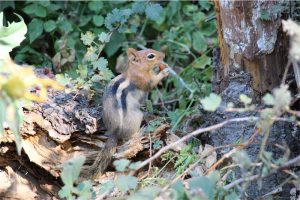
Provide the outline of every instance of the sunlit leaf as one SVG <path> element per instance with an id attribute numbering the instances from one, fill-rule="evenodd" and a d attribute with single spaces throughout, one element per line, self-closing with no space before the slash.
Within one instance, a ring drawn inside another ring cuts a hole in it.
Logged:
<path id="1" fill-rule="evenodd" d="M 106 67 L 107 67 L 108 63 L 108 61 L 103 57 L 99 58 L 96 62 L 93 63 L 93 69 L 96 69 L 100 70 Z"/>
<path id="2" fill-rule="evenodd" d="M 144 199 L 146 200 L 155 199 L 155 198 L 159 193 L 162 190 L 158 187 L 146 187 L 148 188 L 144 188 L 135 193 L 127 199 L 130 200 L 140 200 Z"/>
<path id="3" fill-rule="evenodd" d="M 134 170 L 138 169 L 140 167 L 141 163 L 141 161 L 136 161 L 138 162 L 134 162 L 129 165 L 129 169 Z"/>
<path id="4" fill-rule="evenodd" d="M 0 51 L 2 55 L 0 55 L 0 59 L 4 54 L 5 52 L 9 52 L 14 48 L 20 45 L 21 42 L 25 39 L 25 35 L 27 31 L 27 29 L 26 25 L 23 20 L 18 14 L 18 17 L 22 20 L 19 22 L 13 22 L 8 25 L 8 27 L 3 26 L 3 12 L 0 12 Z"/>
<path id="5" fill-rule="evenodd" d="M 242 94 L 239 96 L 241 102 L 245 103 L 243 104 L 245 105 L 249 105 L 252 101 L 252 99 L 247 96 L 248 95 Z"/>
<path id="6" fill-rule="evenodd" d="M 267 93 L 262 99 L 266 105 L 274 105 L 275 104 L 275 100 L 273 96 L 271 94 Z"/>
<path id="7" fill-rule="evenodd" d="M 85 45 L 91 45 L 95 37 L 95 36 L 92 32 L 88 31 L 85 33 L 86 34 L 81 33 L 81 39 Z"/>
<path id="8" fill-rule="evenodd" d="M 130 161 L 126 159 L 119 159 L 121 160 L 117 160 L 113 162 L 113 164 L 115 167 L 117 171 L 125 171 L 125 170 L 130 163 Z"/>
<path id="9" fill-rule="evenodd" d="M 205 199 L 213 199 L 215 190 L 214 184 L 212 182 L 209 178 L 202 176 L 204 177 L 197 177 L 193 178 L 188 181 L 189 185 L 189 187 L 191 190 L 196 189 L 201 189 L 203 195 L 202 198 Z"/>
<path id="10" fill-rule="evenodd" d="M 77 188 L 77 193 L 79 194 L 79 198 L 77 199 L 84 200 L 88 200 L 92 199 L 93 191 L 93 186 L 91 182 L 89 181 L 85 181 L 81 182 L 76 188 Z"/>
<path id="11" fill-rule="evenodd" d="M 115 185 L 113 181 L 111 180 L 110 180 L 106 182 L 101 185 L 100 189 L 99 193 L 100 191 L 100 194 L 102 194 L 112 189 Z"/>
<path id="12" fill-rule="evenodd" d="M 109 42 L 110 41 L 110 37 L 111 35 L 104 32 L 101 32 L 100 36 L 99 34 L 98 37 L 100 42 L 105 43 Z"/>
<path id="13" fill-rule="evenodd" d="M 202 104 L 204 109 L 208 111 L 215 111 L 219 106 L 220 105 L 222 100 L 220 96 L 214 93 L 211 93 L 209 96 L 204 98 L 205 99 L 200 100 L 201 104 Z"/>
<path id="14" fill-rule="evenodd" d="M 73 186 L 73 183 L 77 180 L 78 176 L 79 178 L 80 170 L 82 166 L 85 161 L 85 157 L 83 156 L 77 156 L 67 161 L 62 164 L 63 169 L 61 173 L 61 178 L 65 185 L 72 186 Z"/>
<path id="15" fill-rule="evenodd" d="M 125 192 L 126 192 L 131 189 L 135 189 L 137 186 L 137 178 L 133 176 L 125 176 L 121 175 L 123 176 L 119 176 L 116 181 L 116 185 L 120 191 Z"/>
<path id="16" fill-rule="evenodd" d="M 145 11 L 147 18 L 152 19 L 150 20 L 155 20 L 159 19 L 161 14 L 162 14 L 163 10 L 163 9 L 160 4 L 156 3 L 149 3 L 151 4 L 147 4 Z"/>

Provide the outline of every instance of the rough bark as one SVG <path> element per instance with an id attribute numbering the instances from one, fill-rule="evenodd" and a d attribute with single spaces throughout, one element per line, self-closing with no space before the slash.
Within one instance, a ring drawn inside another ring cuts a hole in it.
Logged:
<path id="1" fill-rule="evenodd" d="M 231 72 L 243 70 L 250 73 L 252 78 L 251 86 L 255 92 L 256 96 L 270 90 L 279 85 L 287 62 L 288 54 L 288 37 L 282 31 L 281 20 L 287 17 L 292 11 L 292 1 L 230 1 L 228 0 L 222 1 L 214 0 L 215 7 L 219 44 L 220 49 L 221 63 L 220 67 L 218 71 L 221 85 L 220 92 L 228 86 L 228 79 Z"/>
<path id="2" fill-rule="evenodd" d="M 23 148 L 21 156 L 18 156 L 13 142 L 14 138 L 10 130 L 6 130 L 6 134 L 4 138 L 0 138 L 0 177 L 4 177 L 8 184 L 0 184 L 0 198 L 5 197 L 11 197 L 23 199 L 24 195 L 31 189 L 28 197 L 43 199 L 48 199 L 51 197 L 56 196 L 62 184 L 59 178 L 61 170 L 60 165 L 65 161 L 73 157 L 80 155 L 84 155 L 86 159 L 84 170 L 88 170 L 88 166 L 93 162 L 101 147 L 102 149 L 107 138 L 104 134 L 104 130 L 101 119 L 101 107 L 89 101 L 87 97 L 73 93 L 67 94 L 63 91 L 59 92 L 51 92 L 48 101 L 44 103 L 35 104 L 28 110 L 24 109 L 24 121 L 21 128 L 21 132 L 23 139 Z M 130 141 L 118 147 L 114 159 L 127 158 L 131 158 L 137 155 L 138 153 L 144 157 L 145 153 L 149 150 L 149 135 L 144 135 L 138 140 Z M 164 136 L 169 126 L 168 124 L 162 124 L 157 130 L 150 134 L 152 141 L 159 139 Z M 21 186 L 22 190 L 18 190 Z"/>
<path id="3" fill-rule="evenodd" d="M 222 121 L 228 118 L 249 116 L 258 114 L 248 112 L 246 113 L 232 113 L 224 112 L 223 108 L 231 101 L 237 107 L 243 107 L 239 99 L 240 94 L 244 94 L 250 97 L 255 97 L 258 103 L 262 94 L 271 90 L 280 84 L 288 58 L 288 37 L 282 32 L 281 19 L 292 13 L 292 1 L 234 1 L 224 0 L 222 1 L 214 0 L 216 14 L 219 44 L 219 49 L 214 50 L 214 67 L 213 88 L 222 98 L 222 104 L 216 112 L 205 115 L 206 122 L 203 126 L 211 125 Z M 278 148 L 273 144 L 278 144 L 283 146 L 287 145 L 291 152 L 291 157 L 298 155 L 300 151 L 297 141 L 299 137 L 299 128 L 294 124 L 283 122 L 277 122 L 272 125 L 267 144 L 266 150 L 273 153 L 274 157 L 278 158 L 282 157 L 285 152 Z M 209 143 L 215 147 L 245 141 L 253 135 L 255 128 L 255 124 L 251 123 L 234 123 L 226 126 L 212 133 L 208 137 Z M 263 187 L 259 187 L 259 183 L 255 182 L 251 183 L 246 192 L 249 199 L 256 199 L 272 191 L 284 181 L 287 175 L 281 171 L 276 174 L 265 179 L 261 183 Z M 261 136 L 256 138 L 255 142 L 245 149 L 250 158 L 254 163 L 257 158 L 262 140 Z M 289 198 L 291 185 L 285 184 L 280 192 L 274 194 L 274 197 L 283 198 Z M 218 152 L 219 157 L 232 149 L 229 148 Z M 236 175 L 241 173 L 236 169 Z M 268 16 L 270 19 L 261 19 Z M 262 17 L 263 12 L 267 16 Z M 257 104 L 257 107 L 264 106 Z"/>

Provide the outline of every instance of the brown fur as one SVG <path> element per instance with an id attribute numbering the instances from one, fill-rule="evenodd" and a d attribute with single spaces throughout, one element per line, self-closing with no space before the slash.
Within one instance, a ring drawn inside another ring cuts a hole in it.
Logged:
<path id="1" fill-rule="evenodd" d="M 137 51 L 133 49 L 129 48 L 127 54 L 128 52 L 128 68 L 125 74 L 126 77 L 132 82 L 140 89 L 147 92 L 152 90 L 165 76 L 161 76 L 161 74 L 155 74 L 153 70 L 155 67 L 159 67 L 159 65 L 163 62 L 163 58 L 166 56 L 163 53 L 150 49 L 145 50 Z M 150 53 L 154 53 L 157 57 L 153 60 L 149 60 L 148 61 L 147 56 Z"/>
<path id="2" fill-rule="evenodd" d="M 118 140 L 128 140 L 135 134 L 139 132 L 143 117 L 143 113 L 140 109 L 140 99 L 143 99 L 146 93 L 155 87 L 162 79 L 168 75 L 167 69 L 165 69 L 156 74 L 153 69 L 163 63 L 164 54 L 160 52 L 150 49 L 137 51 L 129 47 L 128 52 L 128 67 L 125 73 L 116 77 L 108 84 L 103 97 L 103 120 L 110 138 L 108 140 L 104 148 L 100 151 L 91 167 L 87 176 L 90 178 L 95 177 L 103 173 L 112 160 L 112 156 L 114 155 Z M 120 90 L 114 91 L 115 83 L 119 83 L 118 89 L 122 88 L 121 86 L 127 85 L 123 83 L 130 83 L 132 88 L 126 92 L 128 92 L 125 100 L 126 104 L 126 110 L 125 110 L 117 104 L 120 100 L 117 94 Z M 155 56 L 151 59 L 147 58 L 151 52 Z"/>

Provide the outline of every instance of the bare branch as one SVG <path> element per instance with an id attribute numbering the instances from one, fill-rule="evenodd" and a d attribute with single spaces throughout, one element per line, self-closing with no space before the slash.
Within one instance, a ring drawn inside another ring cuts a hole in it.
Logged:
<path id="1" fill-rule="evenodd" d="M 292 166 L 298 163 L 300 163 L 300 155 L 290 160 L 281 166 L 276 169 L 272 171 L 268 174 L 263 176 L 256 175 L 244 178 L 237 179 L 236 181 L 231 182 L 231 183 L 224 186 L 223 188 L 224 190 L 228 190 L 241 183 L 251 181 L 256 180 L 260 178 L 265 178 L 273 174 L 279 172 L 277 171 L 282 170 L 284 169 Z"/>

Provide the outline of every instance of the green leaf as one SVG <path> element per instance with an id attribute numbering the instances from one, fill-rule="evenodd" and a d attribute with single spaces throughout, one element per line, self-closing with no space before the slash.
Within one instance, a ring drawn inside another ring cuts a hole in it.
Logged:
<path id="1" fill-rule="evenodd" d="M 200 0 L 202 1 L 198 1 L 199 6 L 200 4 L 200 8 L 201 10 L 205 10 L 208 11 L 212 6 L 213 8 L 213 4 L 208 0 Z"/>
<path id="2" fill-rule="evenodd" d="M 147 5 L 145 11 L 147 18 L 148 18 L 154 21 L 159 19 L 163 11 L 163 9 L 160 4 L 156 3 L 151 3 Z"/>
<path id="3" fill-rule="evenodd" d="M 195 13 L 194 12 L 198 11 L 198 6 L 196 5 L 190 4 L 185 5 L 183 6 L 183 10 L 184 14 L 186 14 L 187 16 L 191 16 Z"/>
<path id="4" fill-rule="evenodd" d="M 132 6 L 132 11 L 135 13 L 143 14 L 143 13 L 145 10 L 145 2 L 137 2 L 137 1 L 133 3 Z"/>
<path id="5" fill-rule="evenodd" d="M 62 187 L 61 190 L 60 189 L 58 193 L 60 198 L 66 198 L 68 200 L 75 199 L 74 197 L 73 199 L 72 192 L 73 187 L 71 187 L 66 185 Z"/>
<path id="6" fill-rule="evenodd" d="M 8 25 L 8 27 L 3 26 L 3 12 L 0 12 L 0 50 L 1 54 L 9 53 L 12 49 L 20 45 L 21 42 L 25 39 L 25 35 L 27 31 L 27 29 L 26 25 L 23 20 L 18 14 L 17 16 L 22 20 L 19 22 L 13 22 Z"/>
<path id="7" fill-rule="evenodd" d="M 239 199 L 239 196 L 237 195 L 235 191 L 234 191 L 230 192 L 230 193 L 226 195 L 224 200 L 235 200 Z"/>
<path id="8" fill-rule="evenodd" d="M 98 13 L 102 10 L 103 6 L 103 2 L 101 1 L 91 1 L 88 3 L 88 7 L 90 10 L 95 12 Z"/>
<path id="9" fill-rule="evenodd" d="M 206 41 L 204 36 L 203 35 L 200 31 L 197 31 L 192 34 L 193 42 L 193 47 L 196 51 L 201 52 L 202 52 L 206 51 L 207 47 L 207 41 Z"/>
<path id="10" fill-rule="evenodd" d="M 216 34 L 216 27 L 214 23 L 204 23 L 200 28 L 201 33 L 205 36 L 210 36 L 214 34 L 215 32 Z"/>
<path id="11" fill-rule="evenodd" d="M 55 21 L 51 20 L 49 20 L 45 22 L 44 25 L 44 29 L 46 32 L 50 32 L 54 30 L 56 28 L 56 24 Z"/>
<path id="12" fill-rule="evenodd" d="M 63 169 L 61 173 L 61 178 L 64 184 L 68 186 L 73 186 L 73 183 L 77 180 L 78 176 L 79 178 L 80 170 L 85 161 L 85 157 L 83 156 L 78 156 L 64 162 L 62 165 Z"/>
<path id="13" fill-rule="evenodd" d="M 71 78 L 66 75 L 62 74 L 56 74 L 55 76 L 55 80 L 59 83 L 65 86 L 70 83 L 71 79 Z"/>
<path id="14" fill-rule="evenodd" d="M 123 42 L 126 41 L 126 38 L 124 34 L 119 33 L 115 32 L 116 33 L 113 33 L 110 40 L 106 45 L 104 50 L 108 57 L 110 57 L 116 53 L 120 48 L 121 47 L 122 47 Z"/>
<path id="15" fill-rule="evenodd" d="M 202 193 L 206 196 L 202 196 L 202 198 L 208 199 L 210 200 L 214 199 L 215 187 L 211 180 L 209 178 L 202 176 L 204 177 L 199 177 L 193 178 L 188 181 L 190 190 L 197 190 L 201 189 Z"/>
<path id="16" fill-rule="evenodd" d="M 239 96 L 241 102 L 245 103 L 243 104 L 245 105 L 249 105 L 252 101 L 252 99 L 247 96 L 248 95 L 242 94 Z"/>
<path id="17" fill-rule="evenodd" d="M 47 10 L 42 6 L 36 3 L 33 3 L 29 5 L 22 9 L 25 13 L 30 15 L 32 14 L 38 17 L 46 17 L 47 13 Z"/>
<path id="18" fill-rule="evenodd" d="M 174 126 L 176 122 L 177 122 L 180 117 L 180 116 L 186 111 L 177 109 L 174 111 L 168 111 L 167 114 L 169 118 L 171 121 L 171 126 Z"/>
<path id="19" fill-rule="evenodd" d="M 105 19 L 105 24 L 106 28 L 110 30 L 111 31 L 118 28 L 118 30 L 120 32 L 122 31 L 119 29 L 124 26 L 124 25 L 127 21 L 129 17 L 132 13 L 130 9 L 126 9 L 120 10 L 116 8 L 114 9 L 113 9 L 111 13 L 107 14 L 106 18 Z M 119 26 L 121 25 L 121 27 Z"/>
<path id="20" fill-rule="evenodd" d="M 101 185 L 99 193 L 102 194 L 112 189 L 113 189 L 113 188 L 115 185 L 113 181 L 111 180 L 110 180 L 106 182 Z"/>
<path id="21" fill-rule="evenodd" d="M 137 178 L 133 176 L 125 176 L 121 175 L 123 176 L 119 176 L 116 181 L 116 185 L 120 191 L 124 192 L 124 193 L 131 189 L 136 189 L 137 185 L 138 181 L 137 183 Z"/>
<path id="22" fill-rule="evenodd" d="M 144 188 L 135 193 L 127 199 L 130 200 L 150 200 L 155 199 L 155 198 L 159 193 L 162 190 L 158 187 L 147 187 L 149 188 Z"/>
<path id="23" fill-rule="evenodd" d="M 204 98 L 205 99 L 200 100 L 200 101 L 203 106 L 204 110 L 211 111 L 213 112 L 214 111 L 218 108 L 221 103 L 222 100 L 220 96 L 214 93 L 211 93 L 209 96 Z"/>
<path id="24" fill-rule="evenodd" d="M 100 73 L 103 78 L 103 80 L 110 81 L 114 76 L 114 75 L 111 70 L 106 67 L 101 67 L 100 72 Z"/>
<path id="25" fill-rule="evenodd" d="M 9 121 L 9 127 L 12 129 L 14 137 L 15 137 L 15 142 L 17 149 L 18 155 L 21 155 L 22 145 L 22 139 L 19 127 L 20 127 L 21 123 L 21 115 L 24 114 L 20 111 L 22 110 L 20 105 L 19 105 L 15 102 L 13 103 L 14 111 L 14 119 L 13 121 Z"/>
<path id="26" fill-rule="evenodd" d="M 50 4 L 50 0 L 42 0 L 44 1 L 40 1 L 36 2 L 38 3 L 42 6 L 44 7 L 48 7 Z"/>
<path id="27" fill-rule="evenodd" d="M 43 21 L 39 19 L 34 18 L 29 24 L 28 27 L 28 31 L 30 43 L 31 43 L 39 37 L 43 32 Z"/>
<path id="28" fill-rule="evenodd" d="M 278 88 L 275 88 L 273 91 L 273 95 L 275 100 L 274 109 L 281 112 L 289 108 L 289 106 L 292 100 L 291 93 L 288 89 L 288 85 L 282 85 Z"/>
<path id="29" fill-rule="evenodd" d="M 273 96 L 271 94 L 267 93 L 268 94 L 264 95 L 263 99 L 262 99 L 266 105 L 274 105 L 275 104 L 275 100 Z"/>
<path id="30" fill-rule="evenodd" d="M 52 1 L 50 4 L 50 5 L 47 6 L 47 10 L 53 12 L 54 12 L 62 8 L 63 6 L 63 4 L 59 4 L 59 2 L 57 3 Z"/>
<path id="31" fill-rule="evenodd" d="M 99 34 L 98 37 L 100 42 L 102 43 L 106 43 L 110 41 L 110 39 L 111 35 L 104 32 L 101 32 L 100 36 Z"/>
<path id="32" fill-rule="evenodd" d="M 96 83 L 101 81 L 102 79 L 103 81 L 103 77 L 97 74 L 96 74 L 92 76 L 91 80 Z"/>
<path id="33" fill-rule="evenodd" d="M 176 200 L 187 199 L 186 192 L 185 194 L 185 189 L 183 184 L 182 181 L 177 181 L 170 187 L 173 189 L 172 193 L 173 191 L 174 199 Z"/>
<path id="34" fill-rule="evenodd" d="M 76 71 L 81 78 L 86 78 L 88 74 L 88 67 L 86 65 L 80 64 L 79 66 L 78 64 L 78 69 Z"/>
<path id="35" fill-rule="evenodd" d="M 84 34 L 82 32 L 81 35 L 81 39 L 85 45 L 91 45 L 94 40 L 95 36 L 92 32 L 88 31 Z"/>
<path id="36" fill-rule="evenodd" d="M 211 57 L 209 57 L 205 54 L 203 54 L 198 58 L 191 64 L 190 65 L 195 68 L 198 69 L 205 69 L 206 66 L 210 66 L 212 63 Z"/>
<path id="37" fill-rule="evenodd" d="M 134 170 L 138 169 L 140 167 L 141 163 L 141 161 L 136 161 L 138 162 L 134 162 L 129 165 L 129 169 Z"/>
<path id="38" fill-rule="evenodd" d="M 88 24 L 89 22 L 92 18 L 92 16 L 88 15 L 80 19 L 79 24 L 80 27 L 82 27 Z"/>
<path id="39" fill-rule="evenodd" d="M 198 11 L 197 13 L 193 14 L 193 19 L 194 23 L 198 24 L 202 22 L 206 19 L 206 15 L 202 12 Z"/>
<path id="40" fill-rule="evenodd" d="M 82 182 L 76 187 L 79 198 L 77 199 L 84 200 L 88 200 L 92 199 L 93 193 L 93 187 L 91 182 L 89 181 L 84 181 Z"/>
<path id="41" fill-rule="evenodd" d="M 71 31 L 72 31 L 73 27 L 72 29 L 72 24 L 69 20 L 65 19 L 61 21 L 60 20 L 59 27 L 59 28 L 63 34 L 65 34 Z"/>
<path id="42" fill-rule="evenodd" d="M 104 57 L 100 57 L 100 59 L 99 59 L 93 63 L 93 69 L 96 70 L 96 69 L 100 70 L 107 67 L 108 63 L 108 62 Z"/>
<path id="43" fill-rule="evenodd" d="M 121 160 L 117 160 L 113 162 L 113 164 L 115 167 L 117 171 L 121 171 L 121 172 L 125 171 L 125 170 L 130 163 L 130 161 L 126 159 L 119 159 Z"/>
<path id="44" fill-rule="evenodd" d="M 104 23 L 104 17 L 100 15 L 94 15 L 93 17 L 93 21 L 94 25 L 98 26 L 99 27 L 103 25 Z"/>

